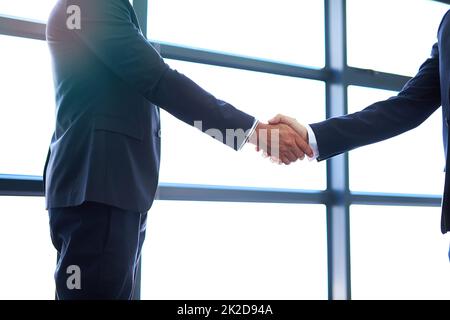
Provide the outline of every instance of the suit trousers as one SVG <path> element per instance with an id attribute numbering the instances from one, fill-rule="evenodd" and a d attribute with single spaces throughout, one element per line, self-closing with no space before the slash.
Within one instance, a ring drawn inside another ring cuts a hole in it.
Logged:
<path id="1" fill-rule="evenodd" d="M 132 212 L 96 202 L 85 202 L 79 206 L 49 209 L 49 216 L 50 230 L 52 242 L 58 253 L 58 259 L 55 273 L 56 293 L 56 299 L 67 300 L 110 300 L 114 299 L 131 300 L 133 296 L 142 246 L 145 238 L 147 213 Z"/>

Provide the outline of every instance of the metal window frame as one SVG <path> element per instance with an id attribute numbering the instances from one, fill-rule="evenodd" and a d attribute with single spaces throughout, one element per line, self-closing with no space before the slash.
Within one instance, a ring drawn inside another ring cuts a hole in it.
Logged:
<path id="1" fill-rule="evenodd" d="M 176 184 L 160 183 L 157 195 L 157 200 L 240 202 L 312 204 L 324 204 L 327 209 L 328 279 L 328 296 L 329 300 L 351 299 L 350 240 L 350 205 L 358 204 L 384 206 L 409 206 L 440 207 L 442 197 L 431 195 L 423 195 L 353 192 L 349 189 L 349 169 L 348 154 L 343 154 L 327 161 L 327 189 L 323 191 L 319 190 L 293 190 L 220 186 Z M 345 114 L 348 108 L 347 87 L 351 85 L 398 91 L 411 78 L 399 75 L 347 66 L 346 0 L 324 0 L 325 41 L 326 59 L 324 68 L 319 69 L 234 55 L 164 43 L 153 43 L 165 58 L 205 64 L 322 81 L 326 83 L 326 111 L 327 117 Z M 43 196 L 42 177 L 13 175 L 0 175 L 0 196 Z M 0 35 L 5 35 L 45 41 L 45 23 L 14 17 L 0 15 Z M 143 31 L 147 31 L 148 0 L 134 0 L 133 5 L 139 18 Z M 140 281 L 138 281 L 135 298 L 140 299 Z M 450 0 L 435 0 L 443 3 L 450 4 Z"/>

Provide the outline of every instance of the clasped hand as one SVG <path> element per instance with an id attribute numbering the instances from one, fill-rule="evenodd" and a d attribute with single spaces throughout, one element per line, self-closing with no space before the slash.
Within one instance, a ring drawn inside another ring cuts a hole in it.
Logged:
<path id="1" fill-rule="evenodd" d="M 297 161 L 298 159 L 303 160 L 307 156 L 311 158 L 315 155 L 309 144 L 308 132 L 306 128 L 295 119 L 280 114 L 270 120 L 268 124 L 259 123 L 249 141 L 256 146 L 257 152 L 262 151 L 265 156 L 270 158 L 274 162 L 281 164 L 283 163 L 287 165 Z"/>

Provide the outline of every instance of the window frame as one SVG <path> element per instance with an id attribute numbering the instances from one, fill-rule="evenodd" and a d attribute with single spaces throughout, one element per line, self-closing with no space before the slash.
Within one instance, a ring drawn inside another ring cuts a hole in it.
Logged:
<path id="1" fill-rule="evenodd" d="M 156 198 L 160 200 L 249 202 L 270 203 L 326 204 L 327 215 L 328 295 L 330 300 L 351 299 L 350 230 L 350 205 L 418 206 L 437 207 L 441 206 L 441 197 L 430 195 L 397 194 L 360 192 L 351 192 L 349 188 L 349 168 L 348 153 L 330 159 L 327 163 L 327 189 L 323 191 L 317 190 L 285 190 L 258 188 L 160 183 Z M 153 43 L 164 58 L 287 76 L 324 81 L 326 85 L 326 118 L 346 114 L 348 109 L 347 87 L 351 85 L 365 87 L 399 91 L 410 78 L 405 76 L 352 67 L 347 64 L 346 0 L 324 0 L 325 7 L 325 68 L 319 69 L 240 56 L 162 43 Z M 44 196 L 42 177 L 13 175 L 0 175 L 0 196 Z M 45 24 L 25 19 L 9 17 L 0 13 L 0 35 L 5 35 L 32 39 L 45 40 Z M 145 34 L 147 27 L 148 0 L 134 0 L 133 4 Z M 136 298 L 140 299 L 140 274 L 139 272 Z M 450 0 L 433 0 L 449 4 Z"/>

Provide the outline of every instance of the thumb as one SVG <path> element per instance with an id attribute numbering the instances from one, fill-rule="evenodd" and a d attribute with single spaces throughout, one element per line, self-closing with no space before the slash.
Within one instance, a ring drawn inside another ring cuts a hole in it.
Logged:
<path id="1" fill-rule="evenodd" d="M 277 124 L 278 124 L 283 121 L 283 115 L 279 114 L 277 115 L 273 118 L 268 121 L 268 123 L 272 125 Z"/>

